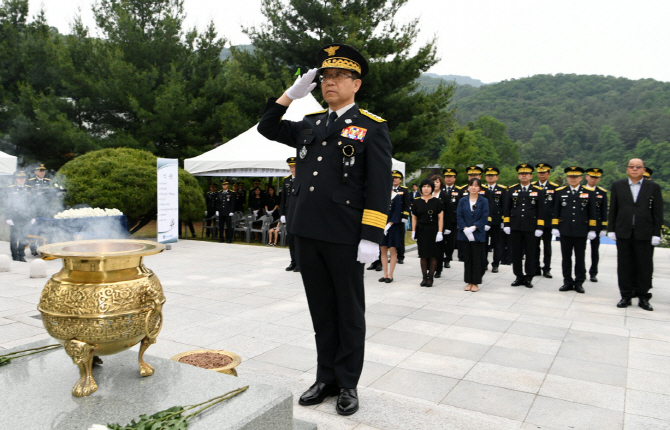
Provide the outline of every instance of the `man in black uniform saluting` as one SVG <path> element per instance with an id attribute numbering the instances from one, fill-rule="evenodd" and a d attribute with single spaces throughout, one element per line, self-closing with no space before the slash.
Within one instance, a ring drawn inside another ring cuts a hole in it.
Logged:
<path id="1" fill-rule="evenodd" d="M 287 220 L 289 229 L 295 236 L 299 264 L 314 328 L 318 358 L 316 381 L 299 399 L 301 405 L 319 404 L 329 396 L 338 395 L 336 410 L 340 415 L 351 415 L 359 409 L 356 387 L 363 367 L 365 335 L 363 263 L 371 263 L 377 258 L 387 220 L 389 190 L 391 186 L 391 144 L 385 120 L 358 107 L 353 100 L 368 70 L 367 60 L 356 50 L 346 45 L 330 44 L 319 50 L 317 57 L 319 68 L 311 70 L 301 77 L 278 99 L 269 99 L 257 130 L 266 138 L 297 148 L 296 173 L 291 199 L 291 217 Z M 292 101 L 306 96 L 317 84 L 312 82 L 319 73 L 322 95 L 329 108 L 306 116 L 302 121 L 294 122 L 281 119 Z"/>

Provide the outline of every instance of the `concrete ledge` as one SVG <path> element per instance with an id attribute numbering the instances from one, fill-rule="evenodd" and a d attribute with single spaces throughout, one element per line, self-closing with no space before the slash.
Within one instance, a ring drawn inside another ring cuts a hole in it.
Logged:
<path id="1" fill-rule="evenodd" d="M 157 372 L 152 376 L 144 378 L 139 375 L 136 347 L 123 353 L 103 357 L 104 365 L 94 368 L 93 372 L 99 390 L 87 397 L 79 398 L 71 396 L 71 390 L 78 377 L 78 370 L 63 349 L 55 350 L 17 359 L 0 369 L 0 390 L 3 394 L 3 428 L 49 429 L 60 430 L 87 429 L 93 424 L 121 423 L 126 424 L 141 414 L 152 414 L 170 407 L 195 404 L 247 385 L 248 390 L 233 398 L 219 404 L 196 417 L 189 426 L 195 429 L 294 430 L 314 430 L 317 426 L 301 421 L 294 422 L 292 395 L 288 390 L 273 387 L 171 361 L 166 359 L 145 355 L 145 361 L 154 366 Z M 56 343 L 52 338 L 4 351 L 6 353 Z"/>

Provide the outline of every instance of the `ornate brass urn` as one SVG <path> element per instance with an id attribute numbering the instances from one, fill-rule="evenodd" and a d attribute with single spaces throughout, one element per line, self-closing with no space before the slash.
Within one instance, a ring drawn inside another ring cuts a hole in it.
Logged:
<path id="1" fill-rule="evenodd" d="M 147 348 L 155 342 L 162 325 L 162 307 L 165 301 L 161 284 L 156 275 L 142 264 L 143 257 L 162 252 L 166 246 L 154 242 L 135 240 L 90 240 L 84 241 L 58 243 L 40 247 L 38 251 L 44 255 L 63 259 L 63 268 L 49 280 L 43 289 L 38 307 L 47 332 L 63 344 L 67 353 L 79 368 L 80 376 L 72 391 L 73 395 L 79 397 L 87 396 L 98 390 L 91 371 L 94 361 L 101 363 L 98 356 L 115 354 L 130 348 L 140 342 L 139 361 L 140 374 L 145 377 L 154 374 L 154 368 L 143 361 L 143 355 Z"/>

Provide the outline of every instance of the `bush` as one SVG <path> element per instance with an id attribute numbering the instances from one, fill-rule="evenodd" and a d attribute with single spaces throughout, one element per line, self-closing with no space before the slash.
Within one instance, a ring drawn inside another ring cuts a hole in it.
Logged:
<path id="1" fill-rule="evenodd" d="M 101 150 L 89 152 L 74 159 L 64 165 L 59 171 L 55 179 L 58 184 L 64 185 L 67 190 L 64 203 L 71 206 L 84 205 L 94 207 L 119 209 L 127 217 L 129 232 L 133 233 L 157 217 L 157 157 L 150 152 L 128 148 L 108 148 Z M 179 168 L 179 212 L 181 221 L 202 219 L 206 207 L 203 193 L 196 178 L 184 170 Z"/>

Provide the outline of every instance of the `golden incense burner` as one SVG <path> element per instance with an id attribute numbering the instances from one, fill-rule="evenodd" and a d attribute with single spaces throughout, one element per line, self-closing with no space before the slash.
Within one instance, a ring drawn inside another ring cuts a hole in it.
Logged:
<path id="1" fill-rule="evenodd" d="M 73 395 L 79 397 L 87 396 L 98 390 L 91 371 L 94 361 L 101 363 L 98 356 L 115 354 L 130 348 L 140 342 L 139 361 L 140 374 L 145 377 L 154 374 L 154 368 L 142 360 L 147 348 L 156 341 L 162 325 L 162 307 L 165 301 L 161 284 L 153 272 L 142 264 L 143 256 L 157 254 L 165 250 L 165 246 L 155 242 L 135 240 L 90 240 L 53 244 L 40 247 L 38 251 L 43 255 L 63 259 L 63 268 L 49 280 L 43 289 L 38 307 L 47 332 L 63 344 L 67 353 L 79 368 L 80 376 L 72 391 Z"/>

